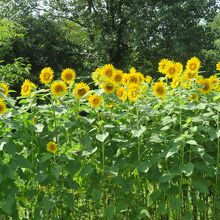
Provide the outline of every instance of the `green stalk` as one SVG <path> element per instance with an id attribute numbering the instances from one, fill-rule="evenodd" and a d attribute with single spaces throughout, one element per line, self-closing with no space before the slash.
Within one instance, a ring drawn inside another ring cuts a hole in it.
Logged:
<path id="1" fill-rule="evenodd" d="M 218 195 L 218 175 L 219 171 L 220 155 L 220 142 L 218 137 L 217 140 L 217 155 L 216 168 L 216 172 L 215 187 L 214 202 L 214 215 L 215 217 L 217 213 L 216 212 L 216 202 Z M 216 120 L 217 126 L 217 131 L 219 131 L 219 113 L 218 111 L 217 118 L 217 122 Z"/>

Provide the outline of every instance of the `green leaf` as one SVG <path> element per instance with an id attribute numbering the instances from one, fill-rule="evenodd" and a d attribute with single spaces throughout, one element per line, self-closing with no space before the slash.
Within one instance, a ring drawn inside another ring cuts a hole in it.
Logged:
<path id="1" fill-rule="evenodd" d="M 171 209 L 176 210 L 181 208 L 182 204 L 182 200 L 180 198 L 170 197 L 169 200 L 169 204 L 171 208 Z"/>
<path id="2" fill-rule="evenodd" d="M 104 217 L 108 218 L 112 218 L 114 215 L 114 206 L 112 205 L 107 205 L 109 206 L 105 207 L 104 212 Z"/>
<path id="3" fill-rule="evenodd" d="M 69 174 L 73 176 L 74 174 L 75 176 L 75 173 L 79 170 L 81 166 L 80 162 L 79 162 L 75 160 L 72 160 L 72 159 L 68 161 L 66 168 Z"/>
<path id="4" fill-rule="evenodd" d="M 195 187 L 195 189 L 202 193 L 208 193 L 209 191 L 206 183 L 202 181 L 197 181 L 199 180 L 195 181 L 191 184 Z"/>
<path id="5" fill-rule="evenodd" d="M 38 133 L 41 133 L 43 131 L 44 127 L 44 125 L 42 124 L 38 124 L 34 125 L 31 126 L 33 126 L 33 130 Z"/>
<path id="6" fill-rule="evenodd" d="M 108 134 L 110 133 L 106 132 L 102 134 L 97 134 L 96 137 L 97 140 L 103 143 L 104 141 L 105 143 L 106 138 L 110 135 Z"/>
<path id="7" fill-rule="evenodd" d="M 62 168 L 61 166 L 55 166 L 57 167 L 53 166 L 51 168 L 51 173 L 56 179 L 60 179 L 59 178 Z"/>
<path id="8" fill-rule="evenodd" d="M 178 153 L 178 152 L 180 148 L 179 144 L 178 146 L 175 146 L 170 149 L 169 150 L 166 155 L 166 159 L 177 153 Z"/>
<path id="9" fill-rule="evenodd" d="M 93 172 L 94 168 L 90 165 L 86 165 L 81 169 L 80 174 L 81 176 L 88 175 L 89 175 Z"/>
<path id="10" fill-rule="evenodd" d="M 113 164 L 111 167 L 106 168 L 106 172 L 105 170 L 106 173 L 110 173 L 116 176 L 118 175 L 119 168 L 117 168 L 119 167 Z"/>
<path id="11" fill-rule="evenodd" d="M 18 167 L 23 168 L 27 168 L 31 169 L 32 167 L 32 165 L 29 160 L 24 157 L 23 155 L 17 154 L 14 156 L 14 159 L 16 162 L 18 166 Z"/>
<path id="12" fill-rule="evenodd" d="M 102 196 L 102 192 L 100 190 L 94 189 L 92 191 L 92 200 L 96 201 L 101 200 Z"/>
<path id="13" fill-rule="evenodd" d="M 4 146 L 7 142 L 6 141 L 2 141 L 0 145 L 0 151 L 2 151 Z"/>
<path id="14" fill-rule="evenodd" d="M 133 136 L 138 138 L 146 131 L 146 127 L 145 126 L 141 126 L 141 128 L 137 130 L 132 130 L 131 132 Z"/>
<path id="15" fill-rule="evenodd" d="M 16 153 L 16 144 L 12 141 L 7 142 L 4 146 L 4 152 L 5 150 L 8 154 L 13 155 Z"/>
<path id="16" fill-rule="evenodd" d="M 48 153 L 44 153 L 46 154 L 42 156 L 39 160 L 41 162 L 43 162 L 48 160 L 52 158 L 53 156 L 53 154 Z"/>
<path id="17" fill-rule="evenodd" d="M 150 142 L 155 143 L 162 143 L 163 141 L 162 137 L 158 134 L 152 134 L 149 140 Z"/>
<path id="18" fill-rule="evenodd" d="M 175 175 L 176 174 L 170 173 L 166 173 L 162 174 L 162 175 L 159 179 L 160 184 L 161 183 L 170 182 L 173 178 Z"/>
<path id="19" fill-rule="evenodd" d="M 184 172 L 186 175 L 186 176 L 190 176 L 193 172 L 194 168 L 194 165 L 190 162 L 191 163 L 184 164 L 181 169 L 183 173 Z"/>
<path id="20" fill-rule="evenodd" d="M 82 156 L 87 156 L 92 154 L 96 152 L 97 151 L 97 147 L 93 148 L 92 147 L 88 147 L 82 152 Z"/>
<path id="21" fill-rule="evenodd" d="M 15 202 L 15 198 L 11 197 L 13 196 L 8 196 L 5 202 L 1 208 L 2 210 L 8 214 L 12 214 L 12 207 Z"/>
<path id="22" fill-rule="evenodd" d="M 190 140 L 186 142 L 188 144 L 198 146 L 198 143 L 194 140 Z"/>
<path id="23" fill-rule="evenodd" d="M 151 165 L 149 161 L 143 161 L 145 162 L 140 162 L 138 165 L 138 169 L 140 172 L 147 173 L 149 169 L 151 166 Z"/>

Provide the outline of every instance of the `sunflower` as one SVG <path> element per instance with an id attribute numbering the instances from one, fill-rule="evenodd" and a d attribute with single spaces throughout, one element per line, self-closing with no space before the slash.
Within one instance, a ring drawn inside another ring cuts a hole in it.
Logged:
<path id="1" fill-rule="evenodd" d="M 196 57 L 192 57 L 192 58 L 188 60 L 186 66 L 186 70 L 187 70 L 193 73 L 197 73 L 199 69 L 201 66 L 201 61 Z"/>
<path id="2" fill-rule="evenodd" d="M 166 85 L 164 82 L 158 82 L 154 83 L 153 87 L 153 91 L 154 95 L 160 97 L 160 98 L 164 98 L 165 97 L 167 92 Z"/>
<path id="3" fill-rule="evenodd" d="M 94 94 L 88 97 L 88 99 L 89 103 L 92 108 L 96 108 L 100 106 L 102 103 L 102 97 L 96 94 Z"/>
<path id="4" fill-rule="evenodd" d="M 215 75 L 213 75 L 209 77 L 209 79 L 211 82 L 214 90 L 218 90 L 220 82 L 218 77 Z"/>
<path id="5" fill-rule="evenodd" d="M 33 89 L 37 88 L 37 87 L 34 83 L 27 79 L 26 79 L 22 85 L 21 88 L 21 95 L 24 96 L 29 96 L 31 93 Z"/>
<path id="6" fill-rule="evenodd" d="M 121 83 L 123 79 L 123 71 L 121 70 L 115 70 L 112 77 L 112 80 L 117 84 Z"/>
<path id="7" fill-rule="evenodd" d="M 213 87 L 212 89 L 212 83 L 210 79 L 208 78 L 204 78 L 200 80 L 199 83 L 201 86 L 202 84 L 202 89 L 201 87 L 200 91 L 202 94 L 206 94 L 212 91 Z"/>
<path id="8" fill-rule="evenodd" d="M 160 73 L 165 74 L 166 74 L 165 71 L 167 64 L 169 64 L 171 61 L 167 59 L 162 59 L 159 63 L 158 70 Z"/>
<path id="9" fill-rule="evenodd" d="M 49 67 L 44 68 L 42 69 L 39 77 L 41 82 L 44 84 L 46 84 L 50 83 L 53 79 L 54 75 L 54 71 Z"/>
<path id="10" fill-rule="evenodd" d="M 149 85 L 151 83 L 152 79 L 153 78 L 149 75 L 148 74 L 145 78 L 145 80 Z"/>
<path id="11" fill-rule="evenodd" d="M 109 94 L 114 92 L 115 88 L 115 83 L 113 81 L 109 80 L 105 81 L 101 86 L 103 88 L 106 94 L 107 92 Z"/>
<path id="12" fill-rule="evenodd" d="M 55 142 L 51 141 L 47 143 L 47 151 L 48 151 L 54 154 L 56 153 L 58 148 L 57 149 L 57 144 Z"/>
<path id="13" fill-rule="evenodd" d="M 5 95 L 7 96 L 9 92 L 9 87 L 6 83 L 2 82 L 1 84 L 0 82 L 0 92 L 1 92 Z"/>
<path id="14" fill-rule="evenodd" d="M 115 70 L 114 66 L 111 64 L 107 64 L 103 66 L 102 69 L 102 74 L 104 77 L 111 78 L 112 77 Z"/>
<path id="15" fill-rule="evenodd" d="M 137 72 L 137 73 L 139 77 L 139 82 L 144 82 L 145 80 L 145 78 L 143 74 L 139 72 Z"/>
<path id="16" fill-rule="evenodd" d="M 216 65 L 216 70 L 219 71 L 220 71 L 220 60 Z"/>
<path id="17" fill-rule="evenodd" d="M 124 87 L 123 88 L 122 86 L 118 88 L 116 92 L 117 97 L 124 102 L 126 101 L 128 96 L 127 92 Z"/>
<path id="18" fill-rule="evenodd" d="M 198 74 L 197 72 L 193 72 L 189 70 L 185 70 L 183 73 L 183 78 L 186 80 L 188 80 L 197 78 Z"/>
<path id="19" fill-rule="evenodd" d="M 176 77 L 175 77 L 172 79 L 171 86 L 173 89 L 176 88 L 180 85 L 180 80 L 178 76 Z"/>
<path id="20" fill-rule="evenodd" d="M 129 73 L 127 76 L 127 83 L 128 85 L 133 84 L 139 84 L 140 82 L 140 75 L 136 72 L 131 72 L 133 73 Z"/>
<path id="21" fill-rule="evenodd" d="M 54 81 L 51 85 L 50 89 L 53 96 L 54 95 L 60 97 L 65 95 L 67 92 L 67 85 L 62 81 Z"/>
<path id="22" fill-rule="evenodd" d="M 61 78 L 65 83 L 70 84 L 75 80 L 76 74 L 75 70 L 74 70 L 70 68 L 67 68 L 63 70 L 61 74 Z"/>
<path id="23" fill-rule="evenodd" d="M 189 98 L 190 102 L 198 102 L 199 100 L 199 96 L 197 94 L 193 93 L 193 94 L 189 96 Z"/>
<path id="24" fill-rule="evenodd" d="M 124 73 L 123 76 L 122 84 L 125 85 L 129 84 L 128 83 L 128 76 L 129 74 L 128 73 Z"/>
<path id="25" fill-rule="evenodd" d="M 4 114 L 6 110 L 6 105 L 4 101 L 2 100 L 0 100 L 0 115 Z"/>
<path id="26" fill-rule="evenodd" d="M 102 73 L 102 69 L 101 68 L 97 68 L 92 74 L 92 78 L 95 84 L 96 85 L 100 84 L 102 82 L 103 78 Z"/>
<path id="27" fill-rule="evenodd" d="M 178 62 L 174 62 L 170 61 L 166 66 L 164 72 L 165 73 L 167 77 L 172 79 L 175 78 L 175 77 L 180 75 L 182 71 L 182 64 Z"/>
<path id="28" fill-rule="evenodd" d="M 140 88 L 139 86 L 135 84 L 131 84 L 128 88 L 128 96 L 129 100 L 134 102 L 137 101 L 140 96 Z"/>
<path id="29" fill-rule="evenodd" d="M 77 83 L 75 86 L 74 91 L 74 96 L 78 99 L 82 98 L 84 96 L 90 91 L 90 87 L 85 83 L 83 82 L 79 82 L 81 83 Z"/>

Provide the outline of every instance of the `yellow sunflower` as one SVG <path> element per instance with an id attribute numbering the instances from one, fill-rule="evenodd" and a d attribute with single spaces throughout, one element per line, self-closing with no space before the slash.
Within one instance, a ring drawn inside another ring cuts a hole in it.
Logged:
<path id="1" fill-rule="evenodd" d="M 58 148 L 56 143 L 54 141 L 50 141 L 49 143 L 48 141 L 47 147 L 47 151 L 48 151 L 54 154 L 56 153 Z"/>
<path id="2" fill-rule="evenodd" d="M 204 78 L 200 80 L 199 83 L 201 86 L 202 84 L 202 89 L 201 87 L 200 91 L 202 94 L 206 94 L 212 91 L 213 87 L 212 89 L 212 84 L 211 80 L 207 78 Z"/>
<path id="3" fill-rule="evenodd" d="M 220 82 L 218 77 L 215 75 L 213 75 L 209 77 L 210 82 L 211 81 L 213 89 L 216 90 L 218 90 Z"/>
<path id="4" fill-rule="evenodd" d="M 27 79 L 26 79 L 22 85 L 21 88 L 21 95 L 24 96 L 29 96 L 33 90 L 34 89 L 38 88 L 37 87 L 34 83 Z"/>
<path id="5" fill-rule="evenodd" d="M 166 74 L 165 71 L 167 64 L 170 64 L 168 63 L 173 62 L 167 59 L 162 59 L 159 63 L 158 70 L 160 73 L 165 74 Z"/>
<path id="6" fill-rule="evenodd" d="M 198 74 L 198 72 L 192 72 L 189 70 L 185 70 L 183 73 L 183 78 L 186 80 L 188 80 L 197 78 Z"/>
<path id="7" fill-rule="evenodd" d="M 104 82 L 101 87 L 104 89 L 105 93 L 108 93 L 109 94 L 114 92 L 115 88 L 115 83 L 113 81 L 109 80 L 108 80 Z"/>
<path id="8" fill-rule="evenodd" d="M 52 95 L 58 96 L 59 97 L 64 96 L 67 92 L 67 85 L 62 81 L 55 81 L 51 84 L 50 88 Z"/>
<path id="9" fill-rule="evenodd" d="M 124 102 L 126 101 L 128 96 L 127 92 L 123 86 L 122 86 L 118 88 L 116 92 L 117 97 Z"/>
<path id="10" fill-rule="evenodd" d="M 180 79 L 177 75 L 177 77 L 175 77 L 172 79 L 171 86 L 173 89 L 178 87 L 180 84 Z"/>
<path id="11" fill-rule="evenodd" d="M 123 76 L 122 84 L 125 85 L 129 84 L 128 83 L 128 76 L 129 74 L 128 73 L 124 73 Z"/>
<path id="12" fill-rule="evenodd" d="M 165 97 L 167 92 L 166 85 L 164 82 L 157 82 L 155 83 L 154 83 L 153 87 L 153 91 L 154 95 L 158 97 L 163 98 Z"/>
<path id="13" fill-rule="evenodd" d="M 192 57 L 192 58 L 188 60 L 186 66 L 186 70 L 187 70 L 193 73 L 197 73 L 201 66 L 201 61 L 196 57 Z"/>
<path id="14" fill-rule="evenodd" d="M 63 70 L 61 74 L 61 78 L 65 83 L 70 84 L 75 80 L 76 74 L 75 70 L 74 70 L 70 68 L 67 68 Z"/>
<path id="15" fill-rule="evenodd" d="M 115 70 L 112 77 L 112 80 L 117 84 L 121 83 L 123 79 L 123 71 L 121 70 Z"/>
<path id="16" fill-rule="evenodd" d="M 48 84 L 52 81 L 54 76 L 54 71 L 49 67 L 44 68 L 42 69 L 39 77 L 41 82 L 44 84 Z"/>
<path id="17" fill-rule="evenodd" d="M 219 71 L 220 71 L 220 60 L 216 65 L 216 70 Z"/>
<path id="18" fill-rule="evenodd" d="M 7 107 L 6 106 L 5 102 L 2 100 L 0 100 L 0 115 L 4 114 L 6 110 Z"/>
<path id="19" fill-rule="evenodd" d="M 101 106 L 102 102 L 102 97 L 96 94 L 94 94 L 88 97 L 88 99 L 89 103 L 92 108 L 96 108 L 100 106 Z"/>
<path id="20" fill-rule="evenodd" d="M 145 80 L 145 78 L 143 74 L 139 72 L 136 73 L 139 75 L 139 82 L 144 82 Z"/>
<path id="21" fill-rule="evenodd" d="M 77 83 L 75 86 L 74 91 L 74 96 L 78 99 L 82 98 L 84 96 L 90 91 L 90 87 L 85 83 L 83 82 L 79 82 L 81 83 Z"/>
<path id="22" fill-rule="evenodd" d="M 199 100 L 199 96 L 197 94 L 193 93 L 193 94 L 189 96 L 189 98 L 190 102 L 198 102 Z"/>
<path id="23" fill-rule="evenodd" d="M 102 81 L 103 80 L 102 69 L 101 68 L 97 68 L 92 74 L 92 78 L 95 84 L 95 85 L 99 85 Z"/>
<path id="24" fill-rule="evenodd" d="M 153 78 L 149 75 L 148 74 L 145 78 L 145 80 L 149 85 L 151 83 L 152 79 Z"/>
<path id="25" fill-rule="evenodd" d="M 180 75 L 182 71 L 182 64 L 178 62 L 174 62 L 170 61 L 166 66 L 164 72 L 165 73 L 167 77 L 172 79 L 175 78 L 175 77 Z"/>
<path id="26" fill-rule="evenodd" d="M 2 82 L 1 84 L 0 82 L 0 92 L 4 93 L 3 94 L 7 96 L 9 93 L 9 87 L 6 83 Z"/>
<path id="27" fill-rule="evenodd" d="M 111 64 L 107 64 L 103 66 L 102 69 L 102 74 L 104 77 L 111 78 L 112 77 L 115 70 L 114 66 Z"/>
<path id="28" fill-rule="evenodd" d="M 128 85 L 133 84 L 139 84 L 140 82 L 140 75 L 136 72 L 131 72 L 133 73 L 129 73 L 127 76 L 127 83 Z"/>
<path id="29" fill-rule="evenodd" d="M 129 100 L 134 102 L 137 101 L 140 96 L 141 92 L 140 94 L 140 88 L 139 86 L 135 84 L 131 84 L 128 88 L 128 98 Z"/>

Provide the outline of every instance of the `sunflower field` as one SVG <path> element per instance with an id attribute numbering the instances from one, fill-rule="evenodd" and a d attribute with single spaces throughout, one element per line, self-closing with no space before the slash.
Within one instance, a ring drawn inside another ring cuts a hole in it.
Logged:
<path id="1" fill-rule="evenodd" d="M 10 94 L 10 86 L 5 82 L 0 82 L 0 219 L 117 219 L 121 220 L 134 219 L 164 220 L 220 219 L 220 80 L 217 75 L 220 70 L 220 62 L 216 64 L 216 73 L 206 79 L 201 68 L 201 61 L 196 57 L 192 57 L 185 65 L 168 59 L 162 59 L 158 65 L 158 80 L 153 80 L 150 75 L 145 76 L 133 67 L 126 73 L 110 64 L 99 67 L 92 73 L 90 83 L 83 82 L 78 79 L 75 70 L 68 68 L 63 70 L 59 79 L 55 79 L 54 71 L 48 66 L 40 72 L 38 85 L 27 79 L 22 83 L 20 96 L 13 98 Z"/>

